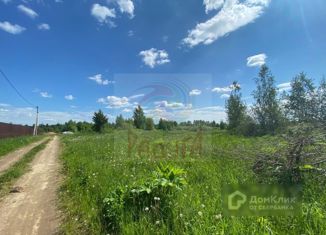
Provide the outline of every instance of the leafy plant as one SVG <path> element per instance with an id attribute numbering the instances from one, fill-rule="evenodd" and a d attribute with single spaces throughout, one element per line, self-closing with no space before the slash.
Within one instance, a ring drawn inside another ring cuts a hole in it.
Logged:
<path id="1" fill-rule="evenodd" d="M 167 222 L 171 226 L 173 222 L 172 216 L 171 203 L 176 192 L 182 190 L 182 188 L 186 183 L 184 176 L 186 172 L 182 169 L 168 165 L 164 166 L 161 163 L 153 173 L 153 178 L 146 182 L 134 187 L 119 188 L 110 193 L 103 201 L 104 204 L 102 220 L 106 231 L 116 233 L 120 231 L 119 224 L 123 217 L 131 217 L 133 221 L 139 220 L 142 215 L 149 216 L 152 221 L 163 220 Z"/>

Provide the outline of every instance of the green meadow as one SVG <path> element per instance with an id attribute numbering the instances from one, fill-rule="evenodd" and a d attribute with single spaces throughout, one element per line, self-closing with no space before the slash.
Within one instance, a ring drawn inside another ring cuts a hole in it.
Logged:
<path id="1" fill-rule="evenodd" d="M 61 140 L 63 149 L 61 159 L 63 166 L 64 181 L 60 191 L 60 203 L 63 215 L 62 233 L 69 234 L 257 234 L 326 234 L 326 193 L 323 184 L 315 181 L 314 176 L 307 173 L 303 184 L 303 200 L 301 212 L 293 216 L 228 216 L 223 213 L 221 197 L 221 184 L 254 183 L 260 182 L 251 169 L 258 154 L 271 153 L 286 144 L 282 138 L 269 136 L 248 138 L 232 135 L 220 130 L 192 131 L 146 131 L 133 129 L 112 131 L 112 133 L 63 136 Z"/>

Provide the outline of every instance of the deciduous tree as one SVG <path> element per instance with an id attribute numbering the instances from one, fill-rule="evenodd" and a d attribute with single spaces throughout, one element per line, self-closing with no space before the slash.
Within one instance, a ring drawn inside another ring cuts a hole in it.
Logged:
<path id="1" fill-rule="evenodd" d="M 259 125 L 262 134 L 273 134 L 281 124 L 282 116 L 281 118 L 281 113 L 279 105 L 277 98 L 277 92 L 275 84 L 274 77 L 271 73 L 270 69 L 265 65 L 263 65 L 260 70 L 259 75 L 255 80 L 256 84 L 256 89 L 253 94 L 255 101 L 253 109 L 255 117 Z"/>

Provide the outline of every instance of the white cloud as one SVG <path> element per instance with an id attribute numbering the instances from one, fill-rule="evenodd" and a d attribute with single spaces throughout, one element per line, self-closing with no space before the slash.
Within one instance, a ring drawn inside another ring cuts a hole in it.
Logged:
<path id="1" fill-rule="evenodd" d="M 198 89 L 194 89 L 190 91 L 189 94 L 191 96 L 197 96 L 201 94 L 202 93 L 201 90 Z"/>
<path id="2" fill-rule="evenodd" d="M 287 91 L 291 90 L 291 83 L 289 82 L 285 83 L 282 83 L 278 85 L 277 86 L 279 92 Z"/>
<path id="3" fill-rule="evenodd" d="M 88 79 L 95 81 L 96 83 L 100 85 L 104 85 L 113 84 L 114 82 L 115 81 L 111 81 L 101 78 L 103 77 L 102 74 L 96 74 L 96 75 L 88 77 Z"/>
<path id="4" fill-rule="evenodd" d="M 131 37 L 135 36 L 134 35 L 134 31 L 133 30 L 129 30 L 128 32 L 128 36 Z"/>
<path id="5" fill-rule="evenodd" d="M 234 89 L 230 86 L 226 87 L 216 87 L 212 89 L 212 93 L 213 92 L 221 94 L 225 93 L 229 93 Z"/>
<path id="6" fill-rule="evenodd" d="M 205 5 L 205 9 L 206 13 L 207 13 L 212 10 L 216 10 L 220 9 L 223 5 L 224 4 L 224 0 L 204 0 L 203 4 Z"/>
<path id="7" fill-rule="evenodd" d="M 264 64 L 265 64 L 267 58 L 266 54 L 262 53 L 263 54 L 259 54 L 252 56 L 248 57 L 247 60 L 247 66 L 250 67 L 259 67 L 263 65 Z"/>
<path id="8" fill-rule="evenodd" d="M 130 108 L 135 107 L 138 105 L 138 102 L 136 102 L 132 101 L 145 95 L 143 94 L 138 94 L 128 97 L 124 97 L 126 96 L 121 97 L 113 96 L 108 96 L 103 98 L 99 98 L 96 102 L 101 103 L 107 105 L 107 108 L 113 108 L 117 109 L 121 108 L 125 108 L 126 109 L 122 112 L 127 112 L 126 110 Z M 144 106 L 143 107 L 144 109 Z"/>
<path id="9" fill-rule="evenodd" d="M 129 99 L 126 97 L 108 96 L 104 98 L 99 98 L 97 102 L 100 103 L 108 105 L 108 108 L 120 108 L 130 106 Z"/>
<path id="10" fill-rule="evenodd" d="M 232 84 L 226 87 L 216 87 L 211 90 L 213 92 L 220 94 L 227 94 L 231 92 L 237 87 L 240 88 L 240 84 L 236 84 L 235 86 Z"/>
<path id="11" fill-rule="evenodd" d="M 223 94 L 219 97 L 223 99 L 227 99 L 231 96 L 228 94 Z"/>
<path id="12" fill-rule="evenodd" d="M 52 98 L 53 96 L 47 92 L 45 90 L 44 92 L 40 92 L 40 96 L 44 98 Z"/>
<path id="13" fill-rule="evenodd" d="M 70 94 L 71 95 L 67 95 L 63 97 L 67 100 L 73 100 L 76 98 L 74 96 Z"/>
<path id="14" fill-rule="evenodd" d="M 111 9 L 107 7 L 96 3 L 95 5 L 94 3 L 91 9 L 91 15 L 95 17 L 100 23 L 107 23 L 112 24 L 112 22 L 108 19 L 113 18 L 117 17 L 116 16 L 115 9 Z"/>
<path id="15" fill-rule="evenodd" d="M 43 31 L 47 30 L 50 30 L 50 28 L 49 24 L 43 23 L 41 24 L 39 24 L 38 27 L 39 30 L 45 30 Z"/>
<path id="16" fill-rule="evenodd" d="M 132 109 L 126 108 L 121 111 L 124 112 L 128 113 L 132 112 Z"/>
<path id="17" fill-rule="evenodd" d="M 170 62 L 168 53 L 164 50 L 159 50 L 154 48 L 150 48 L 152 49 L 142 51 L 138 54 L 143 57 L 142 59 L 145 64 L 150 67 L 153 68 L 157 65 L 161 65 Z"/>
<path id="18" fill-rule="evenodd" d="M 156 122 L 161 118 L 169 120 L 181 121 L 185 121 L 190 120 L 190 121 L 197 120 L 217 121 L 226 120 L 226 115 L 224 107 L 218 106 L 205 107 L 197 108 L 193 108 L 186 106 L 184 108 L 176 109 L 167 109 L 159 107 L 156 107 L 152 109 L 144 109 L 144 113 L 148 116 L 153 118 Z"/>
<path id="19" fill-rule="evenodd" d="M 183 39 L 183 43 L 191 47 L 195 46 L 202 43 L 206 45 L 210 44 L 219 38 L 224 36 L 252 22 L 256 19 L 261 16 L 265 9 L 269 4 L 270 0 L 247 0 L 243 1 L 237 0 L 225 0 L 223 5 L 220 11 L 213 17 L 205 22 L 197 24 L 195 28 L 189 31 L 187 37 Z M 207 10 L 219 8 L 218 1 L 204 1 Z"/>
<path id="20" fill-rule="evenodd" d="M 0 107 L 9 107 L 11 105 L 4 103 L 0 103 Z"/>
<path id="21" fill-rule="evenodd" d="M 189 109 L 193 106 L 190 104 L 184 104 L 180 102 L 169 102 L 165 100 L 161 101 L 154 102 L 155 106 L 156 104 L 156 108 L 160 109 L 164 108 L 165 110 L 165 108 L 170 109 L 180 109 L 182 108 Z"/>
<path id="22" fill-rule="evenodd" d="M 38 15 L 34 10 L 23 5 L 18 5 L 17 8 L 22 12 L 31 18 L 33 18 L 33 19 L 37 17 Z"/>
<path id="23" fill-rule="evenodd" d="M 116 0 L 117 3 L 119 7 L 119 11 L 120 9 L 121 13 L 125 13 L 129 14 L 129 15 L 132 19 L 134 16 L 134 5 L 132 0 Z"/>
<path id="24" fill-rule="evenodd" d="M 144 95 L 146 94 L 135 94 L 137 95 L 133 95 L 129 97 L 130 101 L 132 99 L 136 99 L 142 97 L 146 96 Z"/>
<path id="25" fill-rule="evenodd" d="M 19 34 L 23 32 L 23 31 L 27 29 L 19 25 L 15 24 L 14 25 L 7 21 L 3 21 L 5 22 L 0 22 L 0 29 L 2 29 L 2 30 L 12 34 Z"/>

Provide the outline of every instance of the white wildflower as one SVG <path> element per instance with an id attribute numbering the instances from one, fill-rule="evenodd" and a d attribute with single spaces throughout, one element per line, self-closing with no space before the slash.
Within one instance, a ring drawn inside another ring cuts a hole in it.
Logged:
<path id="1" fill-rule="evenodd" d="M 216 216 L 215 214 L 215 219 L 218 220 L 222 218 L 222 215 L 221 214 L 217 214 Z"/>

